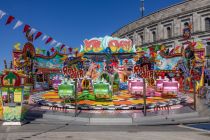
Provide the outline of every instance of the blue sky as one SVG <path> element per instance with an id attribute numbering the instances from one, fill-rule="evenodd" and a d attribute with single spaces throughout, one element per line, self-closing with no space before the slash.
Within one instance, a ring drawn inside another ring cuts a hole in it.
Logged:
<path id="1" fill-rule="evenodd" d="M 52 37 L 57 41 L 61 42 L 69 46 L 74 47 L 78 47 L 82 44 L 84 39 L 89 39 L 93 37 L 102 37 L 106 35 L 109 35 L 121 27 L 139 18 L 140 18 L 141 14 L 139 8 L 140 4 L 140 0 L 0 0 L 0 9 L 8 14 L 8 15 L 3 17 L 0 21 L 0 44 L 1 48 L 0 53 L 0 70 L 4 69 L 3 68 L 3 59 L 6 58 L 9 62 L 12 58 L 12 53 L 13 45 L 18 42 L 23 45 L 26 41 L 22 32 L 23 26 L 20 27 L 15 30 L 12 29 L 15 24 L 17 20 L 22 20 L 25 24 L 29 24 L 32 28 L 33 27 Z M 147 15 L 158 10 L 179 2 L 184 0 L 145 0 L 145 15 Z M 51 48 L 51 46 L 45 45 L 43 41 L 39 37 L 34 43 L 35 46 L 47 50 Z M 9 14 L 15 17 L 15 19 L 10 25 L 4 26 Z"/>

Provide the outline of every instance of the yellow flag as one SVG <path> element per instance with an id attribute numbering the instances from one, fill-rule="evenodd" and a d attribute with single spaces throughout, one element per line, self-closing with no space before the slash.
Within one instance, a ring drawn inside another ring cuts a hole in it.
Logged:
<path id="1" fill-rule="evenodd" d="M 163 45 L 161 45 L 161 50 L 165 50 L 165 46 Z"/>
<path id="2" fill-rule="evenodd" d="M 138 47 L 137 50 L 139 52 L 143 51 L 142 50 L 142 47 Z"/>
<path id="3" fill-rule="evenodd" d="M 20 50 L 20 46 L 21 44 L 20 43 L 16 43 L 14 46 L 14 47 L 16 50 Z"/>
<path id="4" fill-rule="evenodd" d="M 40 54 L 41 52 L 42 51 L 38 48 L 36 48 L 36 54 Z"/>
<path id="5" fill-rule="evenodd" d="M 199 49 L 203 48 L 203 45 L 200 40 L 199 42 L 198 40 L 196 48 Z"/>
<path id="6" fill-rule="evenodd" d="M 66 51 L 66 48 L 63 48 L 63 52 L 65 55 Z"/>
<path id="7" fill-rule="evenodd" d="M 74 51 L 78 51 L 78 48 L 74 48 Z"/>

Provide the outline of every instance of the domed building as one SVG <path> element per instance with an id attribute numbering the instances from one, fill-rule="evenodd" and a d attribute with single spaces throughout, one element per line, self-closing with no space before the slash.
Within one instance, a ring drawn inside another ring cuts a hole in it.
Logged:
<path id="1" fill-rule="evenodd" d="M 132 22 L 126 25 L 113 33 L 112 36 L 117 37 L 124 38 L 128 38 L 132 40 L 134 44 L 138 47 L 146 47 L 151 46 L 157 44 L 163 44 L 167 47 L 174 47 L 182 44 L 187 41 L 185 40 L 192 41 L 195 39 L 206 40 L 209 46 L 210 40 L 210 0 L 185 0 L 185 1 L 157 11 L 149 15 Z M 210 51 L 208 51 L 210 55 Z"/>

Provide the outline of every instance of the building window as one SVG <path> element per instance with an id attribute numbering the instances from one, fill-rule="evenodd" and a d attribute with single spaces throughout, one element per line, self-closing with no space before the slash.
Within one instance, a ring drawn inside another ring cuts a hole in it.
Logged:
<path id="1" fill-rule="evenodd" d="M 171 38 L 172 36 L 172 32 L 170 27 L 167 27 L 167 38 Z"/>
<path id="2" fill-rule="evenodd" d="M 140 35 L 141 43 L 142 44 L 144 44 L 144 39 L 143 35 Z"/>
<path id="3" fill-rule="evenodd" d="M 185 22 L 184 25 L 184 27 L 189 27 L 189 23 L 187 22 Z"/>
<path id="4" fill-rule="evenodd" d="M 156 32 L 154 31 L 152 33 L 152 37 L 154 43 L 156 40 Z"/>
<path id="5" fill-rule="evenodd" d="M 208 31 L 210 30 L 210 18 L 205 18 L 205 30 Z"/>

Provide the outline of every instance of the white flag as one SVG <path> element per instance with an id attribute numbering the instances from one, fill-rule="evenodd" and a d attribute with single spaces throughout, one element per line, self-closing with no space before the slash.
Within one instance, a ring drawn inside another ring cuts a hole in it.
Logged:
<path id="1" fill-rule="evenodd" d="M 61 45 L 63 43 L 58 42 L 55 47 L 57 47 Z"/>
<path id="2" fill-rule="evenodd" d="M 2 17 L 6 15 L 6 13 L 5 12 L 0 10 L 0 19 L 4 18 Z"/>
<path id="3" fill-rule="evenodd" d="M 50 45 L 54 45 L 57 41 L 53 39 Z"/>
<path id="4" fill-rule="evenodd" d="M 18 20 L 13 28 L 14 29 L 15 29 L 22 25 L 24 23 L 22 21 Z"/>
<path id="5" fill-rule="evenodd" d="M 42 41 L 43 41 L 49 36 L 45 35 L 42 37 Z"/>
<path id="6" fill-rule="evenodd" d="M 29 33 L 29 36 L 33 35 L 37 30 L 34 28 L 32 28 Z"/>

